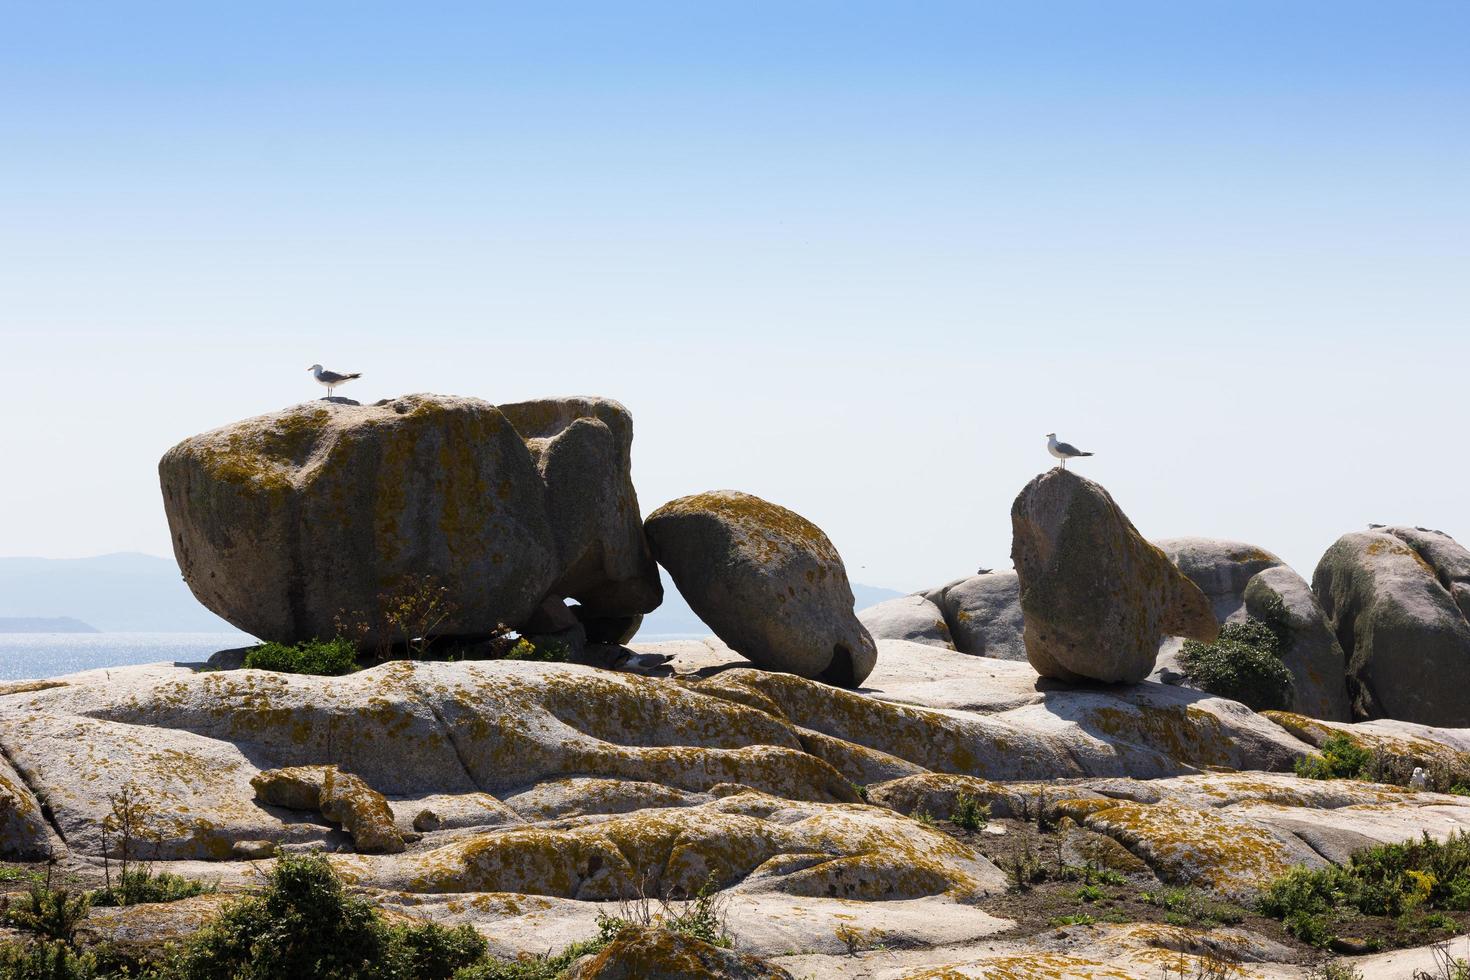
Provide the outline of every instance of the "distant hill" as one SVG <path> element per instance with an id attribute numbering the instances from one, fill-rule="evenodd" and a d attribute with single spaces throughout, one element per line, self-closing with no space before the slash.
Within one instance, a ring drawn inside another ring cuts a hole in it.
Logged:
<path id="1" fill-rule="evenodd" d="M 649 639 L 659 636 L 680 635 L 707 636 L 712 632 L 696 615 L 676 590 L 666 574 L 661 573 L 664 589 L 664 601 L 660 607 L 645 617 L 638 633 L 640 638 Z M 855 609 L 860 610 L 883 601 L 905 594 L 894 590 L 859 584 L 852 584 L 855 601 Z"/>
<path id="2" fill-rule="evenodd" d="M 0 617 L 0 633 L 96 633 L 100 631 L 89 624 L 70 617 Z"/>
<path id="3" fill-rule="evenodd" d="M 184 582 L 175 560 L 136 553 L 119 553 L 80 559 L 0 558 L 0 617 L 32 620 L 40 618 L 71 617 L 104 632 L 210 632 L 233 631 L 233 627 L 200 605 Z"/>

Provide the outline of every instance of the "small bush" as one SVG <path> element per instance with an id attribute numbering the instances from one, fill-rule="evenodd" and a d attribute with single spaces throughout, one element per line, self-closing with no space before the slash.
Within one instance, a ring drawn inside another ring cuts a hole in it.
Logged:
<path id="1" fill-rule="evenodd" d="M 124 906 L 145 903 L 171 902 L 215 891 L 215 886 L 168 872 L 153 874 L 146 870 L 129 870 L 120 874 L 117 883 L 112 887 L 99 889 L 91 893 L 91 904 L 98 907 Z"/>
<path id="2" fill-rule="evenodd" d="M 388 926 L 366 900 L 348 894 L 324 855 L 281 856 L 262 893 L 231 904 L 213 921 L 192 935 L 161 975 L 171 980 L 258 980 L 280 977 L 322 977 L 386 980 L 411 977 L 426 980 L 448 980 L 457 970 L 473 965 L 485 955 L 485 943 L 468 925 L 449 930 L 436 925 Z"/>
<path id="3" fill-rule="evenodd" d="M 981 803 L 973 796 L 964 792 L 960 792 L 956 795 L 950 818 L 951 823 L 960 828 L 973 831 L 979 829 L 988 823 L 991 813 L 990 805 Z"/>
<path id="4" fill-rule="evenodd" d="M 1215 899 L 1200 890 L 1191 888 L 1178 888 L 1160 892 L 1144 892 L 1140 897 L 1146 902 L 1165 910 L 1165 921 L 1175 925 L 1194 926 L 1234 925 L 1244 920 L 1247 911 L 1238 906 L 1228 902 Z"/>
<path id="5" fill-rule="evenodd" d="M 1320 779 L 1364 779 L 1374 762 L 1373 752 L 1359 746 L 1346 734 L 1336 733 L 1325 739 L 1319 749 L 1319 753 L 1300 758 L 1295 765 L 1296 774 L 1305 778 Z"/>
<path id="6" fill-rule="evenodd" d="M 1088 884 L 1077 890 L 1074 896 L 1079 900 L 1085 903 L 1092 903 L 1106 898 L 1106 893 L 1096 885 Z"/>
<path id="7" fill-rule="evenodd" d="M 99 975 L 95 958 L 88 954 L 79 954 L 62 940 L 37 940 L 28 942 L 12 941 L 0 942 L 0 976 L 10 980 L 97 980 Z"/>
<path id="8" fill-rule="evenodd" d="M 1241 702 L 1257 711 L 1272 709 L 1283 710 L 1291 708 L 1295 699 L 1294 678 L 1281 659 L 1281 639 L 1274 630 L 1260 620 L 1250 619 L 1242 623 L 1228 623 L 1221 627 L 1219 639 L 1213 645 L 1190 639 L 1184 642 L 1179 653 L 1180 663 L 1191 682 L 1206 692 Z"/>
<path id="9" fill-rule="evenodd" d="M 540 644 L 535 644 L 523 637 L 505 654 L 503 659 L 509 660 L 566 663 L 570 657 L 570 649 L 566 644 L 556 640 L 543 640 Z"/>
<path id="10" fill-rule="evenodd" d="M 88 894 L 73 895 L 66 889 L 52 887 L 48 873 L 46 881 L 33 881 L 26 894 L 6 907 L 3 912 L 3 921 L 11 927 L 32 933 L 44 939 L 70 943 L 78 925 L 86 915 L 92 903 Z"/>
<path id="11" fill-rule="evenodd" d="M 334 676 L 347 674 L 358 670 L 356 646 L 349 640 L 340 637 L 332 640 L 316 640 L 294 645 L 265 643 L 253 648 L 245 654 L 244 667 L 289 673 Z"/>

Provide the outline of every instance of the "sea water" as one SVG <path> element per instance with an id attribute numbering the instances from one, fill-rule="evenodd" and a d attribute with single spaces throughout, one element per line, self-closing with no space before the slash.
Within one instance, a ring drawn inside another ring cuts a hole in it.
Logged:
<path id="1" fill-rule="evenodd" d="M 217 651 L 254 645 L 258 641 L 246 634 L 237 632 L 211 633 L 119 633 L 0 633 L 0 680 L 45 678 L 90 669 L 156 662 L 200 663 Z"/>

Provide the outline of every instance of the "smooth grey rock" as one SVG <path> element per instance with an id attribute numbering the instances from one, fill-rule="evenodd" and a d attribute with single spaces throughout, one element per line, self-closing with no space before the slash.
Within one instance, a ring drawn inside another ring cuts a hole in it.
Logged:
<path id="1" fill-rule="evenodd" d="M 1470 624 L 1430 558 L 1442 562 L 1444 578 L 1455 586 L 1458 556 L 1442 535 L 1427 539 L 1416 529 L 1396 528 L 1345 534 L 1325 553 L 1314 572 L 1312 586 L 1337 637 L 1349 659 L 1349 683 L 1356 715 L 1361 718 L 1391 718 L 1444 727 L 1470 726 L 1470 687 L 1460 681 L 1470 673 Z M 1425 549 L 1422 553 L 1413 546 L 1416 541 Z"/>
<path id="2" fill-rule="evenodd" d="M 528 445 L 546 487 L 547 510 L 562 572 L 551 588 L 556 595 L 576 599 L 586 617 L 627 617 L 654 610 L 662 601 L 662 588 L 654 561 L 643 532 L 641 512 L 631 477 L 632 416 L 622 404 L 607 398 L 574 397 L 530 401 L 498 406 Z"/>
<path id="3" fill-rule="evenodd" d="M 1244 594 L 1248 582 L 1261 571 L 1284 564 L 1279 558 L 1270 552 L 1253 545 L 1236 541 L 1198 537 L 1184 537 L 1153 541 L 1208 598 L 1217 620 L 1222 623 L 1243 618 Z"/>
<path id="4" fill-rule="evenodd" d="M 657 561 L 665 567 L 694 612 L 732 649 L 760 666 L 849 687 L 860 685 L 876 663 L 877 647 L 853 611 L 854 599 L 841 556 L 821 529 L 794 512 L 746 493 L 723 490 L 688 496 L 665 504 L 649 516 L 644 526 Z"/>
<path id="5" fill-rule="evenodd" d="M 1205 594 L 1176 567 L 1163 552 L 1143 538 L 1102 486 L 1058 467 L 1036 477 L 1018 495 L 1012 509 L 1013 541 L 1012 556 L 1020 581 L 1025 647 L 1029 663 L 1043 676 L 1072 682 L 1090 679 L 1113 683 L 1141 681 L 1153 669 L 1161 635 L 1189 636 L 1209 642 L 1217 638 L 1219 628 Z"/>
<path id="6" fill-rule="evenodd" d="M 941 608 L 923 595 L 915 594 L 888 600 L 858 612 L 858 619 L 874 639 L 899 639 L 955 649 Z"/>
<path id="7" fill-rule="evenodd" d="M 972 576 L 944 586 L 928 596 L 941 607 L 956 649 L 968 654 L 1006 660 L 1025 661 L 1026 657 L 1024 639 L 1024 622 L 1020 599 L 1020 581 L 1016 571 L 1001 571 Z"/>
<path id="8" fill-rule="evenodd" d="M 1265 569 L 1251 578 L 1244 592 L 1245 611 L 1248 615 L 1281 630 L 1286 635 L 1281 658 L 1293 674 L 1295 694 L 1292 710 L 1310 717 L 1333 721 L 1351 721 L 1352 713 L 1346 678 L 1347 662 L 1343 650 L 1328 624 L 1320 603 L 1304 579 L 1288 567 L 1282 565 Z"/>

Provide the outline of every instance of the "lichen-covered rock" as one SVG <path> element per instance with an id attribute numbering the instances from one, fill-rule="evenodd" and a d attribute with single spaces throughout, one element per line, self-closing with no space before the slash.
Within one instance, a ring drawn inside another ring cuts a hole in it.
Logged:
<path id="1" fill-rule="evenodd" d="M 691 608 L 731 648 L 760 666 L 854 688 L 871 672 L 877 656 L 876 646 L 853 612 L 854 599 L 840 555 L 821 529 L 794 512 L 751 495 L 733 491 L 713 491 L 671 501 L 651 514 L 644 525 L 656 559 L 666 568 Z"/>
<path id="2" fill-rule="evenodd" d="M 546 488 L 547 513 L 556 545 L 561 574 L 550 590 L 556 595 L 578 600 L 580 614 L 591 620 L 615 617 L 631 621 L 662 603 L 662 588 L 657 569 L 643 532 L 641 513 L 631 476 L 632 416 L 623 405 L 608 398 L 570 397 L 505 404 L 497 406 L 527 443 Z M 632 637 L 625 629 L 616 643 Z"/>
<path id="3" fill-rule="evenodd" d="M 1257 546 L 1237 541 L 1199 537 L 1183 537 L 1153 541 L 1206 596 L 1219 622 L 1234 621 L 1241 616 L 1244 605 L 1244 592 L 1251 579 L 1261 572 L 1285 564 L 1276 555 Z"/>
<path id="4" fill-rule="evenodd" d="M 6 758 L 0 755 L 0 857 L 22 860 L 38 860 L 48 856 L 50 845 L 48 828 L 39 802 Z"/>
<path id="5" fill-rule="evenodd" d="M 1020 493 L 1012 508 L 1013 542 L 1012 556 L 1020 581 L 1025 647 L 1029 662 L 1043 676 L 1072 681 L 1136 682 L 1146 677 L 1154 665 L 1161 636 L 1176 635 L 1214 641 L 1219 628 L 1205 595 L 1156 547 L 1143 538 L 1102 486 L 1058 468 L 1036 477 Z"/>
<path id="6" fill-rule="evenodd" d="M 1326 622 L 1324 613 L 1307 583 L 1269 551 L 1243 542 L 1195 537 L 1160 540 L 1155 542 L 1206 595 L 1220 625 L 1254 618 L 1265 623 L 1282 638 L 1281 658 L 1295 679 L 1293 710 L 1310 716 L 1338 720 L 1350 720 L 1351 710 L 1346 681 L 1346 658 Z M 1171 682 L 1170 676 L 1189 684 L 1187 673 L 1178 660 L 1180 640 L 1167 637 L 1161 645 L 1155 677 Z"/>
<path id="7" fill-rule="evenodd" d="M 290 767 L 264 771 L 250 779 L 258 799 L 263 803 L 300 810 L 317 810 L 327 819 L 339 824 L 353 839 L 355 848 L 361 853 L 400 853 L 406 848 L 403 838 L 395 827 L 393 814 L 384 797 L 356 775 L 343 772 L 334 765 Z"/>
<path id="8" fill-rule="evenodd" d="M 399 639 L 382 617 L 382 598 L 427 582 L 446 589 L 453 609 L 436 630 L 445 634 L 485 634 L 501 622 L 519 626 L 548 595 L 585 597 L 601 615 L 642 613 L 657 605 L 661 594 L 638 527 L 628 467 L 631 424 L 621 405 L 593 399 L 548 400 L 509 407 L 535 434 L 524 438 L 504 411 L 478 399 L 414 394 L 368 406 L 336 402 L 308 403 L 189 438 L 164 454 L 159 475 L 175 553 L 188 584 L 202 603 L 241 629 L 260 638 L 288 642 L 335 635 L 342 621 L 365 627 L 367 643 Z"/>
<path id="9" fill-rule="evenodd" d="M 972 576 L 947 585 L 926 594 L 942 611 L 957 650 L 967 654 L 1006 660 L 1022 661 L 1027 660 L 1023 636 L 1024 622 L 1020 600 L 1020 582 L 1016 571 L 1001 571 Z"/>
<path id="10" fill-rule="evenodd" d="M 923 595 L 914 594 L 895 598 L 876 604 L 858 612 L 858 620 L 874 639 L 897 639 L 954 649 L 952 638 L 941 608 Z"/>
<path id="11" fill-rule="evenodd" d="M 566 974 L 567 980 L 706 980 L 793 980 L 790 973 L 759 958 L 717 946 L 696 938 L 655 927 L 643 927 L 626 930 L 601 951 L 578 962 Z"/>
<path id="12" fill-rule="evenodd" d="M 1388 528 L 1345 534 L 1322 556 L 1311 584 L 1349 661 L 1348 674 L 1357 716 L 1368 718 L 1390 718 L 1445 727 L 1470 727 L 1470 686 L 1457 681 L 1470 671 L 1470 625 L 1460 604 L 1465 601 L 1465 571 L 1470 565 L 1470 555 L 1446 535 L 1410 528 Z"/>

